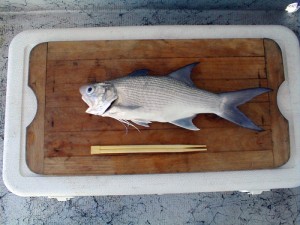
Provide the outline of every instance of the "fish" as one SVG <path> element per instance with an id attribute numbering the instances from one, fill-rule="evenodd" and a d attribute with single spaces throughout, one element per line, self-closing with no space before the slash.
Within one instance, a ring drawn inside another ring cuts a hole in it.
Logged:
<path id="1" fill-rule="evenodd" d="M 147 128 L 153 122 L 169 123 L 189 130 L 196 131 L 201 130 L 193 124 L 193 119 L 199 114 L 208 113 L 212 113 L 242 127 L 257 131 L 264 130 L 253 122 L 242 112 L 237 107 L 247 102 L 257 96 L 270 91 L 271 89 L 263 87 L 251 88 L 221 93 L 214 93 L 196 87 L 191 78 L 192 69 L 200 62 L 195 62 L 182 67 L 164 76 L 157 76 L 149 75 L 149 69 L 139 69 L 125 76 L 99 83 L 88 84 L 81 86 L 79 90 L 83 100 L 88 106 L 86 113 L 115 119 L 129 126 L 139 125 Z"/>

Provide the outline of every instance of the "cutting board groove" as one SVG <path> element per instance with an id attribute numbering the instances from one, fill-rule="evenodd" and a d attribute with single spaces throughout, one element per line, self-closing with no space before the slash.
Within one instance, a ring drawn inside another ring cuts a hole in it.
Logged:
<path id="1" fill-rule="evenodd" d="M 279 112 L 276 101 L 277 92 L 284 79 L 282 58 L 280 49 L 274 41 L 267 39 L 207 39 L 203 40 L 141 40 L 107 41 L 53 42 L 39 44 L 33 49 L 30 56 L 29 85 L 36 94 L 38 102 L 38 110 L 34 120 L 27 128 L 26 145 L 26 160 L 30 169 L 36 173 L 54 175 L 167 173 L 182 172 L 237 170 L 275 168 L 284 164 L 289 158 L 289 142 L 288 123 Z M 78 90 L 81 85 L 92 82 L 100 82 L 126 75 L 134 70 L 144 68 L 150 69 L 152 75 L 165 75 L 178 68 L 193 62 L 201 62 L 192 72 L 192 78 L 197 87 L 217 93 L 255 87 L 269 87 L 274 91 L 262 95 L 239 107 L 253 122 L 265 129 L 261 133 L 239 127 L 213 114 L 198 115 L 193 122 L 201 131 L 190 131 L 165 123 L 153 123 L 149 128 L 139 127 L 140 132 L 130 127 L 127 133 L 123 125 L 112 119 L 86 114 L 87 105 L 82 101 Z M 206 144 L 208 148 L 207 152 L 193 153 L 125 154 L 117 155 L 90 155 L 90 145 L 136 145 L 138 144 Z"/>

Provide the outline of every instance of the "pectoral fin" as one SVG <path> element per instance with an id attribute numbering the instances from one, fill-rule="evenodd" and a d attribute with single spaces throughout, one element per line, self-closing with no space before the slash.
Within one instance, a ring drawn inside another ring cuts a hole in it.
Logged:
<path id="1" fill-rule="evenodd" d="M 195 116 L 190 117 L 186 118 L 185 118 L 169 122 L 175 125 L 186 129 L 191 130 L 192 130 L 196 131 L 201 130 L 195 126 L 192 121 L 193 120 Z"/>
<path id="2" fill-rule="evenodd" d="M 149 127 L 149 123 L 151 123 L 151 121 L 141 120 L 131 120 L 132 122 L 138 125 L 146 127 Z"/>
<path id="3" fill-rule="evenodd" d="M 135 105 L 120 105 L 118 104 L 113 106 L 118 110 L 122 111 L 135 110 L 141 108 L 141 106 Z"/>

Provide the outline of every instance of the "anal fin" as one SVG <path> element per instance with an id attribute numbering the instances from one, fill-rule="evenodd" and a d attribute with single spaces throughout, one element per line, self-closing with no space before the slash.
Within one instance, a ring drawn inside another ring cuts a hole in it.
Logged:
<path id="1" fill-rule="evenodd" d="M 169 122 L 177 126 L 190 130 L 196 131 L 201 130 L 195 126 L 192 121 L 193 120 L 195 116 L 190 116 L 192 117 L 188 117 L 186 118 L 180 119 L 173 121 Z"/>

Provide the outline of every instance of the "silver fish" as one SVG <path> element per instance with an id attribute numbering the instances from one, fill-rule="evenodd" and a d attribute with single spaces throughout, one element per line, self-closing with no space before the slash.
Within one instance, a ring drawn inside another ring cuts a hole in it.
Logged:
<path id="1" fill-rule="evenodd" d="M 258 131 L 263 130 L 256 125 L 236 107 L 263 93 L 270 91 L 268 88 L 253 88 L 230 92 L 216 94 L 197 88 L 192 81 L 190 77 L 192 69 L 199 63 L 192 63 L 177 70 L 171 73 L 167 76 L 152 76 L 148 75 L 148 70 L 143 69 L 135 71 L 127 76 L 104 82 L 81 86 L 80 91 L 83 99 L 89 107 L 85 112 L 105 117 L 110 117 L 129 125 L 137 124 L 141 126 L 148 127 L 151 122 L 167 122 L 189 130 L 199 130 L 192 121 L 198 113 L 213 113 L 240 126 Z"/>

